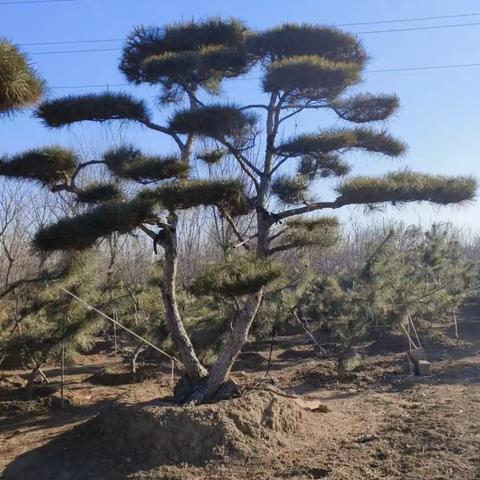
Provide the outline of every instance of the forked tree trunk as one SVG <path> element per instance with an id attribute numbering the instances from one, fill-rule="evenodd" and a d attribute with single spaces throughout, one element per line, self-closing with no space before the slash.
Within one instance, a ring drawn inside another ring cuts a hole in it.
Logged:
<path id="1" fill-rule="evenodd" d="M 263 288 L 255 295 L 250 296 L 244 307 L 239 313 L 236 319 L 231 333 L 229 338 L 222 348 L 217 359 L 210 371 L 207 379 L 204 383 L 193 390 L 189 400 L 199 404 L 210 400 L 227 380 L 234 363 L 246 342 L 252 324 L 257 314 L 263 299 Z M 257 209 L 257 229 L 258 233 L 257 244 L 257 255 L 264 258 L 269 256 L 269 238 L 271 223 L 271 219 L 266 211 L 263 207 L 264 195 L 258 197 L 260 208 Z M 262 190 L 267 191 L 269 184 L 266 180 L 263 184 Z"/>
<path id="2" fill-rule="evenodd" d="M 210 371 L 207 379 L 204 383 L 193 390 L 189 400 L 196 403 L 202 403 L 211 399 L 228 378 L 232 367 L 247 340 L 248 333 L 260 307 L 263 295 L 262 290 L 256 295 L 250 297 L 247 301 L 244 308 L 240 311 L 235 321 L 231 334 L 229 338 L 222 348 L 218 357 Z"/>
<path id="3" fill-rule="evenodd" d="M 197 357 L 193 346 L 183 324 L 178 307 L 176 295 L 177 256 L 176 247 L 176 236 L 174 232 L 171 232 L 171 241 L 164 244 L 165 256 L 162 291 L 162 295 L 165 311 L 165 317 L 172 339 L 178 350 L 188 379 L 194 384 L 200 383 L 207 375 L 207 371 L 202 365 Z"/>

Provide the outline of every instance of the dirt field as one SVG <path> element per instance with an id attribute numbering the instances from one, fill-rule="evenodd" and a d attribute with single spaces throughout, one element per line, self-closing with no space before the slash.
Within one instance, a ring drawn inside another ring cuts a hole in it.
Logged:
<path id="1" fill-rule="evenodd" d="M 275 444 L 266 437 L 258 441 L 258 452 L 252 451 L 250 457 L 225 456 L 202 465 L 151 463 L 147 466 L 137 463 L 124 451 L 122 459 L 104 458 L 102 473 L 89 466 L 88 457 L 98 447 L 85 444 L 78 426 L 118 404 L 130 405 L 147 404 L 170 394 L 172 381 L 169 366 L 144 368 L 134 384 L 132 379 L 114 358 L 101 355 L 84 356 L 80 365 L 68 370 L 66 392 L 69 403 L 62 412 L 52 396 L 32 401 L 17 400 L 15 396 L 26 372 L 0 372 L 0 471 L 7 480 L 82 479 L 245 479 L 402 479 L 407 480 L 480 479 L 480 323 L 460 324 L 462 340 L 458 343 L 438 333 L 424 342 L 433 366 L 432 377 L 411 377 L 406 373 L 404 353 L 387 354 L 379 348 L 367 357 L 367 363 L 340 383 L 335 374 L 333 358 L 317 356 L 303 336 L 278 338 L 275 344 L 271 373 L 280 389 L 303 399 L 318 399 L 329 408 L 329 413 L 305 412 L 299 431 L 276 438 Z M 235 375 L 239 382 L 253 385 L 264 379 L 269 345 L 250 345 L 237 364 Z M 53 382 L 59 382 L 59 369 L 51 369 L 46 372 Z M 67 467 L 64 459 L 70 455 L 77 461 Z M 101 450 L 102 438 L 91 437 Z"/>

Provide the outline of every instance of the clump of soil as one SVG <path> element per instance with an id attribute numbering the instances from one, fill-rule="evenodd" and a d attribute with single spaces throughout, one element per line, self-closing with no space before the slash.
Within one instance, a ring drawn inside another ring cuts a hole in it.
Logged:
<path id="1" fill-rule="evenodd" d="M 27 381 L 18 375 L 2 375 L 0 378 L 0 410 L 5 411 L 10 410 L 9 403 L 13 405 L 46 398 L 51 396 L 56 393 L 58 389 L 56 386 L 49 384 L 39 384 L 35 383 L 28 388 L 27 387 Z M 28 407 L 23 407 L 20 409 L 28 411 Z M 33 411 L 38 410 L 34 406 Z M 11 407 L 14 409 L 17 407 Z"/>
<path id="2" fill-rule="evenodd" d="M 115 458 L 120 462 L 128 456 L 130 464 L 162 465 L 185 463 L 195 465 L 203 464 L 211 460 L 220 460 L 233 457 L 238 458 L 249 458 L 260 452 L 265 452 L 285 442 L 285 437 L 298 430 L 305 412 L 291 399 L 279 396 L 269 392 L 248 393 L 240 398 L 208 405 L 178 407 L 154 404 L 141 407 L 135 406 L 115 406 L 89 422 L 83 427 L 88 435 L 101 436 L 101 456 Z"/>
<path id="3" fill-rule="evenodd" d="M 129 384 L 140 383 L 144 381 L 156 378 L 159 373 L 157 367 L 150 365 L 142 365 L 138 366 L 136 373 L 133 373 L 130 367 L 126 365 L 122 366 L 112 366 L 103 368 L 86 379 L 87 382 L 97 385 L 110 386 L 115 386 Z"/>
<path id="4" fill-rule="evenodd" d="M 0 401 L 0 414 L 13 415 L 37 415 L 52 410 L 57 410 L 61 408 L 61 399 L 59 394 L 51 394 L 50 395 L 36 398 L 31 400 L 21 399 L 6 401 Z M 71 403 L 69 399 L 65 398 L 64 401 L 64 406 L 68 406 Z"/>
<path id="5" fill-rule="evenodd" d="M 370 344 L 367 350 L 368 354 L 373 355 L 387 355 L 397 353 L 403 353 L 409 350 L 409 345 L 408 338 L 403 334 L 392 332 L 387 332 Z"/>
<path id="6" fill-rule="evenodd" d="M 18 375 L 8 375 L 2 374 L 4 375 L 0 375 L 0 390 L 8 389 L 17 388 L 23 387 L 26 383 L 26 380 L 21 377 Z"/>
<path id="7" fill-rule="evenodd" d="M 294 360 L 309 359 L 317 357 L 317 354 L 313 347 L 307 346 L 307 348 L 299 349 L 288 349 L 281 353 L 278 357 L 280 359 L 286 361 L 290 360 Z"/>
<path id="8" fill-rule="evenodd" d="M 233 370 L 235 371 L 250 370 L 257 370 L 265 367 L 266 361 L 265 357 L 261 354 L 257 352 L 251 351 L 246 352 L 242 352 L 235 363 Z"/>

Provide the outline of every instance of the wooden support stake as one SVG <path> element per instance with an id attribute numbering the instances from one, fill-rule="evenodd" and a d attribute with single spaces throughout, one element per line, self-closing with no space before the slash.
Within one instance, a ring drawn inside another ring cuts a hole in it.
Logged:
<path id="1" fill-rule="evenodd" d="M 114 355 L 116 359 L 117 357 L 118 348 L 117 339 L 117 334 L 116 323 L 114 323 L 113 324 L 114 342 Z M 113 317 L 115 320 L 115 322 L 117 321 L 117 313 L 115 309 L 113 313 Z"/>
<path id="2" fill-rule="evenodd" d="M 64 394 L 65 372 L 65 318 L 64 316 L 63 323 L 62 334 L 61 355 L 61 408 L 63 411 L 64 407 Z"/>
<path id="3" fill-rule="evenodd" d="M 455 310 L 453 310 L 452 313 L 454 322 L 455 334 L 455 335 L 457 342 L 459 339 L 458 324 Z"/>
<path id="4" fill-rule="evenodd" d="M 62 342 L 62 346 L 61 365 L 61 408 L 63 411 L 64 407 L 64 393 L 65 373 L 65 357 L 64 346 L 64 342 Z"/>

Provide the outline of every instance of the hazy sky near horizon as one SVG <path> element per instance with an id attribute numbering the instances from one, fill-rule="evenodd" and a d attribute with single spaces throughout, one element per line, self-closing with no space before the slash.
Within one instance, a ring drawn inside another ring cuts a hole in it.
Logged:
<path id="1" fill-rule="evenodd" d="M 25 52 L 29 52 L 36 68 L 47 81 L 51 97 L 102 90 L 70 87 L 77 85 L 113 85 L 127 83 L 117 68 L 122 41 L 52 45 L 23 45 L 48 42 L 123 39 L 137 24 L 155 25 L 214 16 L 237 17 L 243 20 L 253 29 L 265 29 L 286 21 L 326 24 L 343 24 L 401 19 L 479 13 L 477 16 L 341 27 L 351 32 L 364 32 L 444 25 L 475 24 L 459 27 L 378 33 L 358 33 L 371 58 L 361 91 L 397 93 L 401 100 L 401 110 L 386 126 L 409 145 L 408 153 L 399 161 L 363 155 L 352 155 L 355 174 L 378 174 L 406 167 L 432 173 L 473 175 L 480 178 L 480 66 L 459 68 L 375 73 L 376 70 L 445 65 L 480 64 L 480 2 L 473 0 L 415 0 L 342 0 L 330 1 L 298 0 L 294 2 L 263 0 L 221 1 L 217 0 L 164 2 L 152 0 L 74 0 L 66 2 L 10 4 L 0 1 L 0 35 L 20 45 Z M 9 153 L 53 143 L 74 145 L 79 141 L 85 149 L 94 144 L 107 148 L 107 134 L 96 126 L 82 125 L 63 131 L 48 130 L 28 112 L 0 121 L 0 143 L 2 152 Z M 427 224 L 433 221 L 448 221 L 478 233 L 480 229 L 480 204 L 478 200 L 468 205 L 442 208 L 422 204 L 394 209 L 389 207 L 382 213 L 368 214 L 364 222 L 396 218 L 409 222 Z M 127 139 L 150 151 L 168 148 L 157 135 L 136 126 L 125 130 Z M 258 97 L 260 90 L 259 80 L 249 79 L 229 82 L 225 89 L 241 102 Z M 309 114 L 298 121 L 298 131 L 311 131 L 327 124 L 316 115 Z M 112 91 L 124 91 L 141 96 L 153 104 L 155 91 L 151 89 L 110 87 Z M 107 51 L 60 54 L 44 54 L 55 50 L 114 49 Z M 353 212 L 347 209 L 341 216 L 348 218 Z"/>

